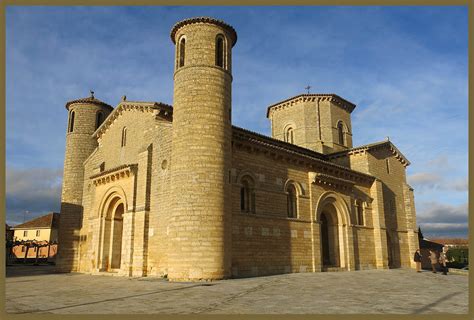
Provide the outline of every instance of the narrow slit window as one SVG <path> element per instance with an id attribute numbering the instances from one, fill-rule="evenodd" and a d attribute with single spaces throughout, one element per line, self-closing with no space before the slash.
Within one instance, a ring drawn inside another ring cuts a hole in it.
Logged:
<path id="1" fill-rule="evenodd" d="M 224 38 L 223 40 L 222 36 L 218 36 L 216 40 L 216 66 L 223 67 L 224 67 Z"/>
<path id="2" fill-rule="evenodd" d="M 102 112 L 100 110 L 98 113 L 97 111 L 96 120 L 96 130 L 98 129 L 101 124 L 102 124 L 103 120 L 104 117 Z"/>
<path id="3" fill-rule="evenodd" d="M 125 147 L 126 146 L 127 134 L 127 129 L 125 126 L 122 131 L 121 147 Z"/>
<path id="4" fill-rule="evenodd" d="M 246 207 L 245 202 L 245 198 L 246 190 L 245 186 L 242 186 L 241 188 L 240 201 L 241 207 L 241 211 L 244 212 Z"/>
<path id="5" fill-rule="evenodd" d="M 290 218 L 296 218 L 297 216 L 297 196 L 296 189 L 294 185 L 290 185 L 287 190 L 287 216 Z"/>
<path id="6" fill-rule="evenodd" d="M 363 209 L 361 201 L 356 201 L 356 207 L 357 217 L 358 225 L 364 225 L 364 222 Z"/>
<path id="7" fill-rule="evenodd" d="M 253 180 L 252 180 L 248 177 L 246 177 L 242 179 L 241 193 L 240 196 L 241 212 L 251 213 L 255 213 L 255 193 Z"/>
<path id="8" fill-rule="evenodd" d="M 293 127 L 292 129 L 291 127 L 287 129 L 285 135 L 285 141 L 289 143 L 294 143 L 294 132 Z"/>
<path id="9" fill-rule="evenodd" d="M 182 38 L 179 44 L 179 67 L 183 67 L 185 63 L 185 46 L 186 40 L 183 38 Z"/>
<path id="10" fill-rule="evenodd" d="M 344 123 L 340 122 L 338 124 L 338 135 L 339 143 L 340 145 L 344 145 L 344 135 L 343 124 Z"/>
<path id="11" fill-rule="evenodd" d="M 386 170 L 389 175 L 390 173 L 390 166 L 389 159 L 387 159 L 385 160 L 386 164 Z"/>
<path id="12" fill-rule="evenodd" d="M 69 128 L 68 132 L 73 132 L 74 127 L 75 113 L 74 111 L 71 111 L 69 121 Z"/>

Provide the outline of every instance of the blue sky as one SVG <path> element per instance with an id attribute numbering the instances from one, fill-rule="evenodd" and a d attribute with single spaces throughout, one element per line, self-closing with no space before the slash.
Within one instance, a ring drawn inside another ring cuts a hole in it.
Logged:
<path id="1" fill-rule="evenodd" d="M 387 136 L 413 164 L 407 168 L 408 181 L 414 187 L 418 222 L 425 236 L 467 237 L 468 147 L 468 94 L 467 7 L 146 7 L 31 7 L 9 6 L 6 12 L 6 179 L 7 222 L 14 225 L 22 222 L 25 210 L 28 219 L 59 208 L 67 113 L 64 106 L 67 101 L 88 96 L 90 89 L 94 90 L 96 97 L 115 106 L 125 94 L 128 100 L 159 101 L 172 104 L 174 48 L 169 36 L 170 29 L 177 21 L 194 16 L 210 16 L 224 20 L 236 29 L 239 38 L 233 50 L 233 124 L 270 136 L 269 120 L 265 118 L 266 106 L 303 92 L 309 83 L 312 93 L 335 93 L 358 105 L 352 114 L 353 140 L 355 146 L 382 140 Z"/>

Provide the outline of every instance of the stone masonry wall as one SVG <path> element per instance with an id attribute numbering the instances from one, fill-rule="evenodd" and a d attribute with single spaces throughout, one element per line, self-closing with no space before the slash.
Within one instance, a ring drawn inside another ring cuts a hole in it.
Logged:
<path id="1" fill-rule="evenodd" d="M 368 269 L 377 267 L 374 246 L 374 231 L 370 190 L 370 185 L 356 185 L 353 193 L 336 190 L 311 183 L 308 177 L 308 169 L 281 158 L 256 151 L 249 151 L 246 147 L 233 147 L 233 163 L 231 171 L 232 195 L 232 275 L 238 277 L 293 272 L 304 272 L 321 271 L 320 226 L 314 217 L 318 199 L 327 192 L 337 192 L 348 206 L 348 215 L 349 223 L 347 227 L 348 239 L 346 251 L 349 255 L 348 260 L 352 269 Z M 241 212 L 240 197 L 241 180 L 243 176 L 252 178 L 255 183 L 255 213 Z M 298 197 L 298 218 L 287 218 L 287 194 L 284 188 L 288 182 L 296 183 L 300 193 Z M 357 225 L 355 209 L 353 203 L 355 198 L 368 202 L 364 208 L 364 225 Z"/>
<path id="2" fill-rule="evenodd" d="M 414 207 L 407 206 L 407 204 L 414 203 L 409 199 L 410 195 L 404 189 L 406 186 L 406 171 L 404 167 L 386 147 L 366 152 L 357 153 L 349 156 L 349 160 L 351 169 L 371 174 L 379 179 L 381 190 L 378 191 L 377 201 L 383 201 L 378 205 L 381 211 L 378 219 L 382 226 L 381 233 L 385 233 L 385 235 L 380 235 L 380 240 L 388 243 L 388 250 L 387 254 L 393 267 L 412 267 L 412 257 L 416 246 L 413 234 L 414 225 L 410 217 L 415 215 L 412 211 Z M 380 251 L 381 256 L 386 253 Z M 388 170 L 387 164 L 386 160 L 388 160 Z"/>
<path id="3" fill-rule="evenodd" d="M 148 255 L 147 275 L 163 276 L 168 273 L 167 268 L 167 247 L 168 243 L 167 236 L 167 226 L 171 211 L 170 202 L 171 193 L 170 188 L 171 146 L 172 124 L 167 121 L 157 121 L 155 127 L 158 131 L 153 140 L 153 149 L 152 178 L 150 192 L 150 205 Z"/>
<path id="4" fill-rule="evenodd" d="M 352 147 L 352 130 L 350 113 L 334 103 L 330 101 L 317 99 L 316 101 L 310 102 L 299 102 L 287 107 L 273 111 L 271 117 L 272 137 L 284 141 L 284 137 L 285 129 L 291 126 L 294 130 L 294 144 L 304 147 L 317 152 L 324 153 L 334 152 L 347 149 Z M 340 120 L 345 123 L 344 136 L 345 146 L 339 145 L 339 141 L 337 125 Z"/>
<path id="5" fill-rule="evenodd" d="M 322 139 L 325 145 L 324 152 L 322 153 L 335 152 L 343 150 L 348 148 L 352 148 L 352 133 L 351 116 L 349 112 L 341 108 L 334 103 L 327 101 L 320 102 L 320 111 Z M 341 119 L 345 124 L 344 131 L 344 138 L 345 146 L 339 145 L 339 141 L 337 125 Z"/>
<path id="6" fill-rule="evenodd" d="M 148 269 L 148 241 L 150 221 L 152 226 L 156 224 L 155 218 L 158 214 L 151 203 L 152 186 L 161 185 L 162 181 L 154 181 L 152 172 L 154 163 L 158 160 L 161 149 L 157 144 L 161 143 L 163 122 L 167 128 L 171 125 L 168 120 L 160 120 L 157 116 L 157 110 L 147 110 L 142 108 L 123 110 L 121 115 L 117 117 L 100 139 L 99 147 L 85 163 L 86 178 L 106 170 L 110 170 L 128 164 L 138 164 L 137 181 L 134 176 L 127 178 L 109 182 L 103 185 L 96 186 L 87 178 L 84 185 L 84 207 L 85 213 L 83 227 L 81 231 L 82 246 L 81 271 L 93 271 L 100 268 L 99 261 L 102 233 L 103 219 L 100 215 L 100 207 L 106 197 L 113 191 L 127 204 L 123 218 L 122 257 L 122 273 L 132 275 L 145 275 Z M 126 145 L 121 147 L 123 127 L 127 128 Z M 158 202 L 167 201 L 160 198 L 153 201 Z M 126 103 L 133 105 L 133 101 Z"/>

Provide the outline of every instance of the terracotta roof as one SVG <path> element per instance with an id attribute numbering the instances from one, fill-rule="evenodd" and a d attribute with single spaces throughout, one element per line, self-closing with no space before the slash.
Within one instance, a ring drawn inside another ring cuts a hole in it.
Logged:
<path id="1" fill-rule="evenodd" d="M 209 17 L 194 17 L 196 18 L 192 18 L 186 19 L 176 23 L 173 27 L 170 34 L 171 39 L 174 44 L 176 43 L 175 41 L 175 37 L 176 33 L 179 29 L 185 25 L 197 23 L 203 23 L 214 24 L 219 26 L 222 27 L 228 31 L 231 37 L 232 42 L 232 46 L 234 46 L 237 40 L 237 34 L 234 28 L 228 24 L 221 20 Z"/>
<path id="2" fill-rule="evenodd" d="M 41 228 L 56 228 L 58 227 L 59 219 L 59 213 L 52 212 L 48 214 L 38 217 L 16 226 L 11 229 L 20 229 Z"/>
<path id="3" fill-rule="evenodd" d="M 270 110 L 278 106 L 288 105 L 288 106 L 300 101 L 304 101 L 317 98 L 326 98 L 326 99 L 330 98 L 340 104 L 347 107 L 347 108 L 350 113 L 355 109 L 356 105 L 349 101 L 333 93 L 326 94 L 322 93 L 316 93 L 314 94 L 301 94 L 284 100 L 271 105 L 267 109 L 267 119 L 269 116 Z"/>
<path id="4" fill-rule="evenodd" d="M 468 239 L 458 238 L 437 238 L 433 239 L 429 239 L 433 242 L 434 242 L 445 245 L 468 245 Z"/>
<path id="5" fill-rule="evenodd" d="M 66 103 L 65 107 L 68 111 L 69 110 L 69 106 L 73 104 L 84 103 L 93 104 L 107 107 L 111 109 L 113 109 L 114 108 L 110 105 L 100 100 L 99 100 L 92 96 L 88 97 L 74 100 L 72 100 Z"/>

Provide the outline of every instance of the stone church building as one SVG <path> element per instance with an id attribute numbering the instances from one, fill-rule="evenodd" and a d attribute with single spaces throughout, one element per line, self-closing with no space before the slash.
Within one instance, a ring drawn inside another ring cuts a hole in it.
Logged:
<path id="1" fill-rule="evenodd" d="M 410 162 L 389 140 L 353 148 L 351 114 L 357 106 L 335 94 L 301 94 L 269 106 L 266 115 L 271 124 L 272 138 L 232 125 L 232 49 L 237 39 L 236 31 L 223 21 L 200 17 L 178 22 L 171 30 L 171 39 L 175 46 L 173 106 L 158 102 L 128 101 L 124 98 L 115 108 L 92 96 L 67 102 L 68 117 L 57 266 L 59 272 L 115 273 L 126 276 L 166 276 L 171 280 L 206 280 L 288 273 L 413 267 L 412 257 L 418 245 L 413 190 L 406 182 L 406 168 Z"/>

